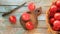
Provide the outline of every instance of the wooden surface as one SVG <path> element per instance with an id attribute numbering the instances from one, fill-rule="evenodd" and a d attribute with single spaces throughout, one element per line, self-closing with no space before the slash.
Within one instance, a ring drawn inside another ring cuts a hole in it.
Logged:
<path id="1" fill-rule="evenodd" d="M 48 9 L 52 2 L 52 0 L 0 0 L 0 24 L 1 22 L 0 27 L 0 34 L 52 34 L 47 32 L 49 31 L 46 30 L 48 30 L 47 27 L 45 19 L 46 21 L 46 10 Z M 42 8 L 42 14 L 38 17 L 38 21 L 39 25 L 38 23 L 38 28 L 30 32 L 31 31 L 25 31 L 22 27 L 19 22 L 19 19 L 22 13 L 28 10 L 27 6 L 29 2 L 33 2 L 31 1 L 35 2 L 35 3 L 37 7 L 41 6 Z M 19 9 L 15 12 L 12 14 L 10 15 L 15 15 L 17 18 L 17 24 L 15 25 L 10 24 L 9 20 L 8 19 L 9 16 L 3 17 L 2 16 L 3 13 L 6 12 L 7 12 L 17 7 L 18 4 L 19 5 L 21 5 L 23 3 L 26 2 L 28 3 L 23 7 Z M 11 5 L 15 5 L 17 6 L 12 6 Z M 10 6 L 6 6 L 9 5 L 10 5 Z M 5 6 L 4 7 L 4 5 L 5 5 Z"/>

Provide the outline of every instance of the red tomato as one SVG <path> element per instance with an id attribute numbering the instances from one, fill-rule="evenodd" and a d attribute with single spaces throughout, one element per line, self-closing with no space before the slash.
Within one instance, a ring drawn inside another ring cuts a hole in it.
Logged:
<path id="1" fill-rule="evenodd" d="M 26 13 L 23 13 L 22 15 L 22 19 L 25 21 L 30 20 L 30 14 Z"/>
<path id="2" fill-rule="evenodd" d="M 34 26 L 32 22 L 27 22 L 26 25 L 25 25 L 28 30 L 30 30 L 34 29 Z"/>
<path id="3" fill-rule="evenodd" d="M 54 16 L 54 17 L 56 20 L 60 20 L 60 13 L 56 13 Z"/>
<path id="4" fill-rule="evenodd" d="M 34 3 L 30 3 L 28 6 L 28 9 L 31 11 L 35 10 L 35 4 Z"/>
<path id="5" fill-rule="evenodd" d="M 59 0 L 56 2 L 56 6 L 59 7 L 60 7 L 60 0 Z"/>
<path id="6" fill-rule="evenodd" d="M 57 10 L 57 6 L 53 5 L 52 5 L 50 9 L 50 13 L 55 13 Z"/>
<path id="7" fill-rule="evenodd" d="M 53 24 L 55 19 L 53 18 L 51 18 L 50 21 L 51 24 Z"/>
<path id="8" fill-rule="evenodd" d="M 59 29 L 58 27 L 53 26 L 53 30 L 56 31 L 60 30 Z"/>
<path id="9" fill-rule="evenodd" d="M 59 30 L 60 26 L 60 21 L 59 20 L 55 20 L 57 21 L 54 21 L 53 26 L 54 31 L 55 30 Z"/>
<path id="10" fill-rule="evenodd" d="M 9 20 L 12 24 L 16 24 L 16 17 L 14 16 L 9 16 Z"/>
<path id="11" fill-rule="evenodd" d="M 55 13 L 49 13 L 50 18 L 51 17 L 55 17 L 54 16 Z"/>

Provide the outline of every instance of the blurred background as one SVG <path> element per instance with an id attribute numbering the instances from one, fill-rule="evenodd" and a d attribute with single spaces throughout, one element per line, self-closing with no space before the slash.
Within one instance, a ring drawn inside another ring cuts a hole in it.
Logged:
<path id="1" fill-rule="evenodd" d="M 49 34 L 47 30 L 47 29 L 46 20 L 45 22 L 46 18 L 46 12 L 50 6 L 52 2 L 52 0 L 0 0 L 0 24 L 1 22 L 0 27 L 0 34 Z M 42 13 L 38 18 L 38 23 L 39 21 L 38 28 L 33 31 L 29 32 L 30 31 L 25 31 L 20 24 L 19 19 L 23 12 L 28 11 L 27 4 L 28 6 L 29 2 L 34 2 L 36 5 L 36 7 L 40 7 L 41 5 L 42 9 Z M 11 25 L 8 20 L 8 17 L 10 16 L 2 17 L 2 15 L 4 12 L 8 12 L 12 10 L 20 5 L 24 3 L 25 2 L 26 2 L 28 3 L 21 8 L 15 11 L 17 12 L 14 13 L 10 15 L 15 15 L 17 18 L 17 24 L 15 25 Z"/>

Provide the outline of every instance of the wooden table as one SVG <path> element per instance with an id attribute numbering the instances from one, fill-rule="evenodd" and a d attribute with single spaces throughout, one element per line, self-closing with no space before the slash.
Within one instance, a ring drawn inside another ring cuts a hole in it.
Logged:
<path id="1" fill-rule="evenodd" d="M 0 24 L 0 34 L 50 34 L 52 33 L 48 33 L 47 25 L 46 24 L 46 20 L 45 22 L 46 18 L 46 10 L 50 7 L 52 0 L 22 0 L 24 1 L 20 0 L 0 0 L 0 21 L 2 24 Z M 38 23 L 39 21 L 38 28 L 32 31 L 25 31 L 22 27 L 19 22 L 19 19 L 21 15 L 23 12 L 28 10 L 27 6 L 30 1 L 31 3 L 31 1 L 35 2 L 37 7 L 41 6 L 42 8 L 42 13 L 38 18 Z M 9 20 L 8 22 L 8 17 L 10 16 L 2 17 L 1 15 L 5 12 L 7 12 L 17 7 L 18 6 L 6 6 L 9 5 L 19 5 L 23 2 L 26 1 L 27 3 L 25 6 L 20 9 L 19 9 L 15 12 L 12 14 L 10 15 L 15 15 L 17 18 L 17 24 L 15 25 L 10 24 Z M 4 5 L 5 5 L 5 6 L 4 7 Z"/>

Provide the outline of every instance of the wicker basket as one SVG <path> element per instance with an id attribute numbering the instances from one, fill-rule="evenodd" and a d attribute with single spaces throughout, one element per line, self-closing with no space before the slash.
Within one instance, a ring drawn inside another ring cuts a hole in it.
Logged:
<path id="1" fill-rule="evenodd" d="M 60 34 L 60 31 L 54 31 L 51 26 L 49 22 L 49 11 L 50 7 L 46 12 L 46 22 L 48 26 L 48 32 L 54 34 Z"/>

